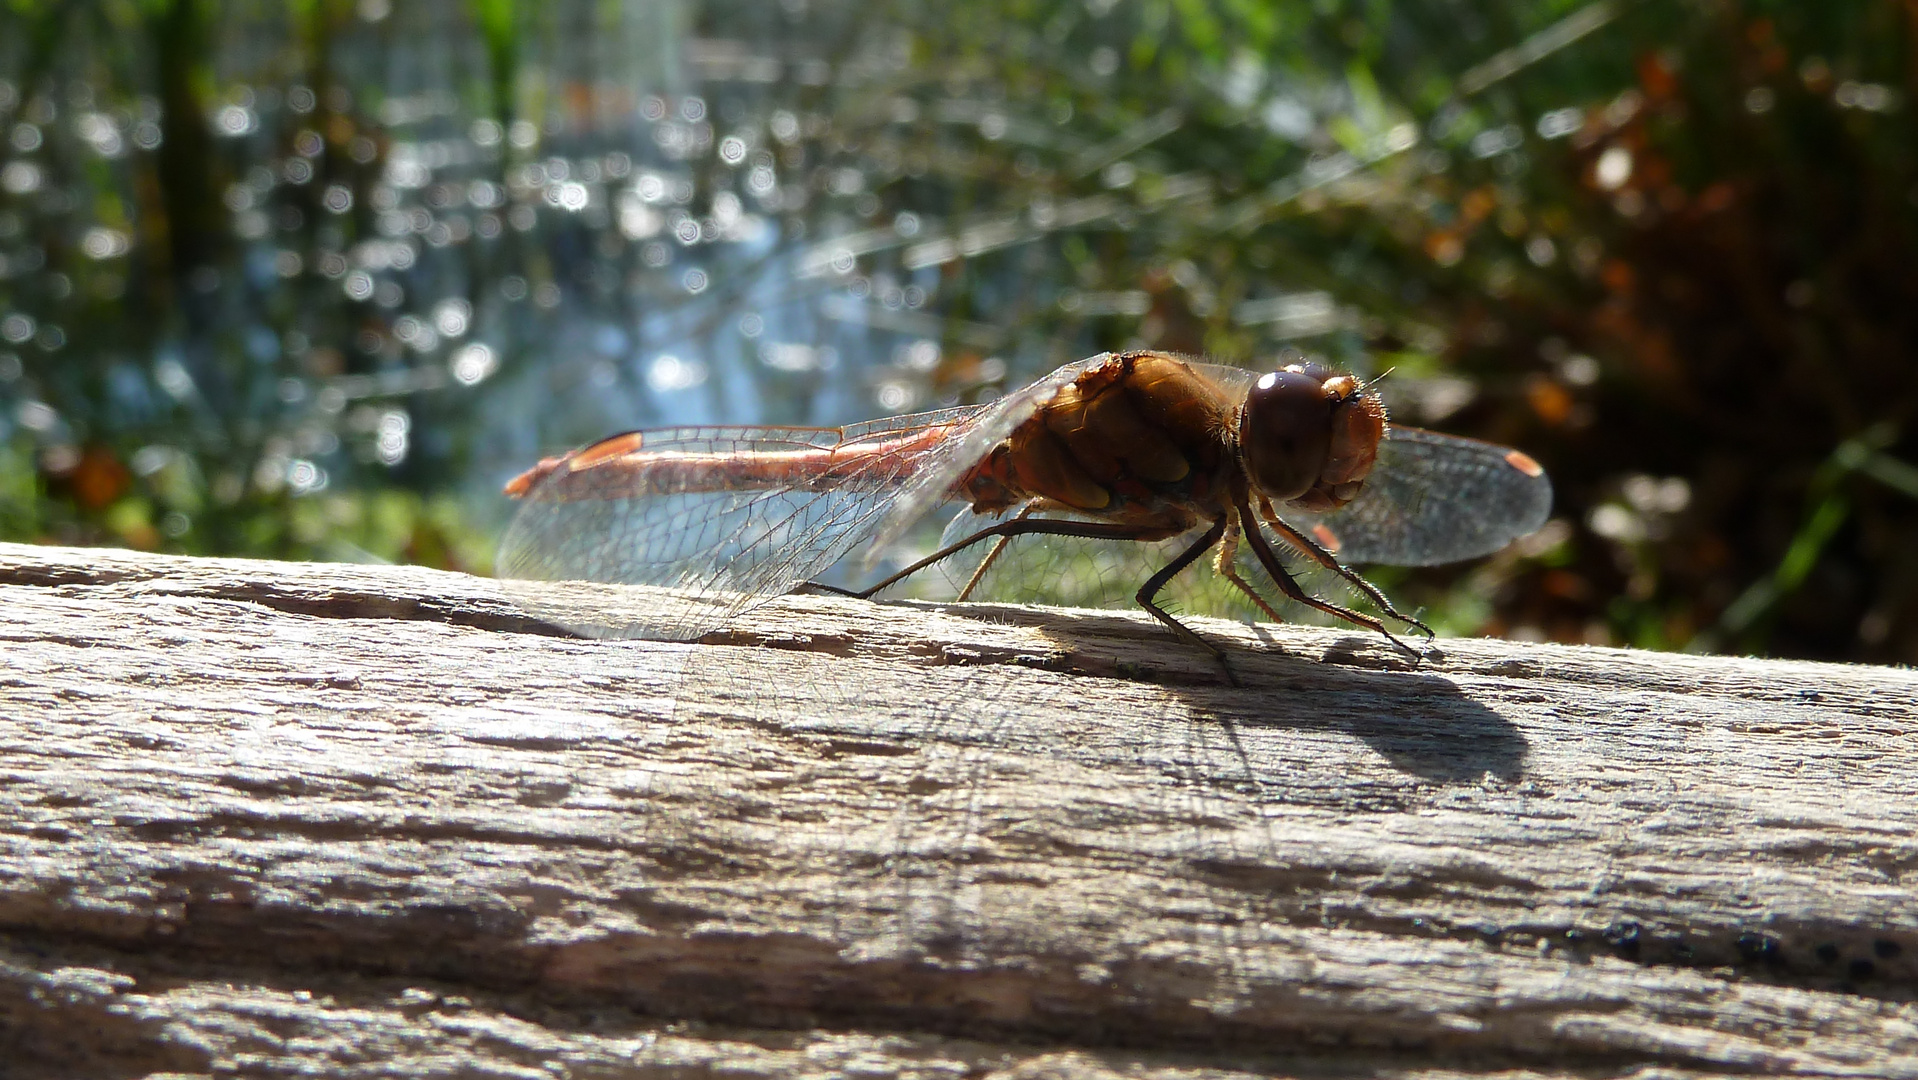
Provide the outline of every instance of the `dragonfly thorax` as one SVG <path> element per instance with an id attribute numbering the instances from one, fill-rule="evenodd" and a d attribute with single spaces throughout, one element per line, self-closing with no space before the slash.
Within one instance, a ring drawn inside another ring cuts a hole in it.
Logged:
<path id="1" fill-rule="evenodd" d="M 954 492 L 970 501 L 975 512 L 992 513 L 1019 506 L 1162 528 L 1173 535 L 1218 509 L 1231 465 L 1229 438 L 1232 407 L 1215 384 L 1181 360 L 1163 353 L 1119 353 L 1058 386 L 963 478 Z"/>

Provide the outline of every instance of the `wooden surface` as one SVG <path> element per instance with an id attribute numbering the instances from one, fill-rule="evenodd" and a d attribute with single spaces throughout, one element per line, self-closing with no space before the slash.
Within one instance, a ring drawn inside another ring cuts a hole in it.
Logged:
<path id="1" fill-rule="evenodd" d="M 776 602 L 707 644 L 601 643 L 553 636 L 496 582 L 415 569 L 206 560 L 0 545 L 0 1063 L 0 1075 L 491 1076 L 1227 1076 L 1693 1075 L 1723 1072 L 1918 1077 L 1918 677 L 1908 671 L 1447 639 L 1415 670 L 1363 633 L 1205 622 L 1202 631 L 1231 645 L 1241 688 L 1140 615 L 799 598 Z"/>

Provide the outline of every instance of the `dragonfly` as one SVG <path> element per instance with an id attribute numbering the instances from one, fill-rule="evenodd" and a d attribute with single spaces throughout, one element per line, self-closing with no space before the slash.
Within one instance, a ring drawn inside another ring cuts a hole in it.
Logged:
<path id="1" fill-rule="evenodd" d="M 1068 365 L 994 401 L 838 427 L 689 426 L 630 431 L 539 462 L 504 487 L 521 505 L 502 542 L 498 565 L 502 577 L 666 590 L 614 627 L 574 625 L 586 634 L 692 641 L 772 597 L 810 588 L 866 598 L 976 545 L 991 545 L 957 597 L 964 602 L 1014 537 L 1036 535 L 1147 544 L 1185 537 L 1179 551 L 1140 584 L 1135 601 L 1177 636 L 1223 659 L 1225 655 L 1158 602 L 1166 583 L 1211 551 L 1213 569 L 1276 622 L 1280 613 L 1238 568 L 1242 544 L 1273 585 L 1290 600 L 1376 632 L 1413 654 L 1383 620 L 1430 637 L 1433 631 L 1350 568 L 1362 564 L 1433 565 L 1485 556 L 1540 528 L 1549 516 L 1552 489 L 1541 465 L 1520 450 L 1390 423 L 1375 386 L 1288 352 L 1274 370 L 1257 373 L 1152 350 L 1105 353 Z M 862 543 L 883 551 L 937 506 L 963 503 L 942 547 L 856 592 L 814 581 Z M 1368 597 L 1384 618 L 1323 599 L 1302 588 L 1276 552 L 1274 539 Z"/>

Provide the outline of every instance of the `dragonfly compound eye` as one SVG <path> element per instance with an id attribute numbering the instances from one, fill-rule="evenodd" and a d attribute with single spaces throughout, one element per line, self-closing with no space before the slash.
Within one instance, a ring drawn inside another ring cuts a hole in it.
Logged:
<path id="1" fill-rule="evenodd" d="M 1302 371 L 1283 370 L 1264 374 L 1249 391 L 1239 419 L 1239 441 L 1244 467 L 1254 488 L 1271 499 L 1283 501 L 1299 497 L 1315 485 L 1326 467 L 1331 451 L 1335 402 L 1320 379 Z"/>

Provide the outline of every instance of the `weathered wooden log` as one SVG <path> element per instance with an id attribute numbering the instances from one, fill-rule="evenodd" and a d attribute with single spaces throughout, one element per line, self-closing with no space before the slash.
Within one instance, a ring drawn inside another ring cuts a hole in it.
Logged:
<path id="1" fill-rule="evenodd" d="M 1363 633 L 1201 621 L 1202 632 L 1229 647 L 1241 684 L 1137 614 L 792 598 L 761 607 L 706 643 L 596 642 L 556 636 L 495 581 L 417 569 L 231 561 L 0 545 L 0 1057 L 21 1075 L 678 1075 L 1016 1074 L 1611 1075 L 1646 1070 L 1918 1077 L 1918 736 L 1918 674 L 1903 670 L 1446 639 L 1417 666 Z"/>

